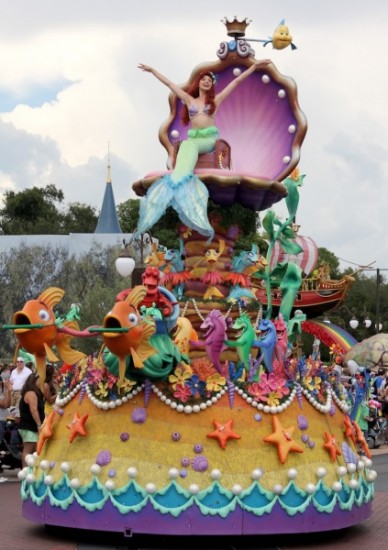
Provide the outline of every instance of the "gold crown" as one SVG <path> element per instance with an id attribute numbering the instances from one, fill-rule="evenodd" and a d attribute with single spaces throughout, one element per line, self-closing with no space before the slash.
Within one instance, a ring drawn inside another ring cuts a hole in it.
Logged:
<path id="1" fill-rule="evenodd" d="M 225 17 L 220 22 L 224 23 L 227 29 L 227 35 L 232 37 L 236 39 L 243 38 L 245 35 L 245 31 L 250 22 L 252 21 L 247 19 L 249 18 L 245 18 L 241 21 L 238 20 L 237 16 L 234 16 L 234 20 L 230 21 Z"/>

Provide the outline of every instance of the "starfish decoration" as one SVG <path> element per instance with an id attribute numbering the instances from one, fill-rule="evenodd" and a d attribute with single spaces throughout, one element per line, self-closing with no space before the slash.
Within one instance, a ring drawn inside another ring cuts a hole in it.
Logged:
<path id="1" fill-rule="evenodd" d="M 45 419 L 41 429 L 39 435 L 37 446 L 37 454 L 39 455 L 41 452 L 44 445 L 47 440 L 48 439 L 52 437 L 53 431 L 52 429 L 53 423 L 56 413 L 55 411 L 52 411 L 46 419 Z"/>
<path id="2" fill-rule="evenodd" d="M 85 424 L 88 418 L 87 414 L 81 417 L 79 416 L 78 412 L 76 412 L 71 423 L 72 424 L 67 425 L 67 429 L 71 430 L 69 440 L 71 444 L 78 435 L 82 436 L 86 436 L 87 434 L 85 427 Z"/>
<path id="3" fill-rule="evenodd" d="M 273 428 L 274 432 L 262 439 L 264 442 L 272 444 L 277 446 L 278 456 L 281 464 L 284 464 L 287 459 L 289 453 L 294 452 L 303 453 L 304 449 L 293 440 L 292 436 L 296 426 L 291 426 L 287 428 L 284 428 L 276 416 L 273 416 Z"/>
<path id="4" fill-rule="evenodd" d="M 215 426 L 216 430 L 208 434 L 207 433 L 207 437 L 218 440 L 219 443 L 222 449 L 225 449 L 227 444 L 228 440 L 233 439 L 241 439 L 241 436 L 233 431 L 233 418 L 224 423 L 221 423 L 213 419 L 214 428 Z"/>
<path id="5" fill-rule="evenodd" d="M 345 436 L 350 439 L 353 443 L 355 446 L 356 444 L 356 437 L 354 429 L 350 418 L 347 414 L 345 417 L 344 423 L 345 429 Z"/>
<path id="6" fill-rule="evenodd" d="M 326 440 L 323 446 L 329 453 L 332 461 L 334 462 L 336 461 L 336 457 L 341 455 L 342 454 L 338 447 L 336 437 L 324 431 L 324 435 Z"/>
<path id="7" fill-rule="evenodd" d="M 371 454 L 363 432 L 359 426 L 357 422 L 353 421 L 353 425 L 355 432 L 357 442 L 361 447 L 363 451 L 368 458 L 371 458 Z"/>

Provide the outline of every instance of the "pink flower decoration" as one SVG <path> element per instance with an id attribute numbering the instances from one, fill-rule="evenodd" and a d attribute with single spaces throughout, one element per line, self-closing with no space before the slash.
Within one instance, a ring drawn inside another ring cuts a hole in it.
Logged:
<path id="1" fill-rule="evenodd" d="M 184 403 L 191 397 L 192 393 L 189 387 L 182 384 L 176 384 L 176 388 L 173 394 L 174 396 L 175 397 Z"/>

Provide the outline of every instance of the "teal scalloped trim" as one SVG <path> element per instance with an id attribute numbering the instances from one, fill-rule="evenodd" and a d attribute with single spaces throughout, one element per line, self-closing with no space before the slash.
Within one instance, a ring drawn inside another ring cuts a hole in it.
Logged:
<path id="1" fill-rule="evenodd" d="M 162 489 L 152 494 L 148 493 L 133 480 L 123 487 L 109 491 L 99 481 L 96 477 L 86 485 L 77 489 L 71 488 L 68 476 L 64 475 L 62 479 L 54 485 L 45 487 L 43 477 L 30 485 L 24 480 L 20 489 L 23 502 L 29 499 L 38 506 L 42 506 L 47 499 L 52 506 L 66 510 L 74 501 L 90 512 L 103 509 L 108 499 L 122 516 L 128 513 L 139 513 L 149 501 L 154 509 L 162 514 L 177 517 L 195 504 L 204 516 L 219 516 L 226 519 L 238 506 L 257 516 L 270 514 L 277 501 L 289 516 L 304 513 L 311 504 L 319 512 L 328 514 L 332 512 L 337 503 L 341 510 L 350 511 L 354 505 L 358 507 L 371 501 L 374 496 L 374 483 L 369 484 L 359 475 L 359 488 L 353 490 L 344 485 L 340 493 L 335 493 L 320 480 L 314 495 L 307 494 L 292 481 L 285 487 L 279 496 L 266 490 L 256 481 L 246 490 L 237 496 L 215 481 L 206 489 L 195 495 L 184 489 L 174 480 Z"/>

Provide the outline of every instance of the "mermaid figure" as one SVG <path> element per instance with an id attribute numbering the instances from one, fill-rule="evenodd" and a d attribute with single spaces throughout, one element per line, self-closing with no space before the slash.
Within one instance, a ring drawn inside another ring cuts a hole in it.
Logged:
<path id="1" fill-rule="evenodd" d="M 219 133 L 214 121 L 216 112 L 222 102 L 238 85 L 257 69 L 270 62 L 266 60 L 254 63 L 231 82 L 220 92 L 215 95 L 215 75 L 209 71 L 201 72 L 186 90 L 177 85 L 150 66 L 141 63 L 137 67 L 146 72 L 150 72 L 161 82 L 171 89 L 183 103 L 182 120 L 185 125 L 192 125 L 188 132 L 188 138 L 181 143 L 173 172 L 160 178 L 152 184 L 140 205 L 140 215 L 137 230 L 139 234 L 147 232 L 159 219 L 170 205 L 176 210 L 181 221 L 187 226 L 212 240 L 214 233 L 207 216 L 208 190 L 204 183 L 193 173 L 198 159 L 199 154 L 213 152 Z"/>

